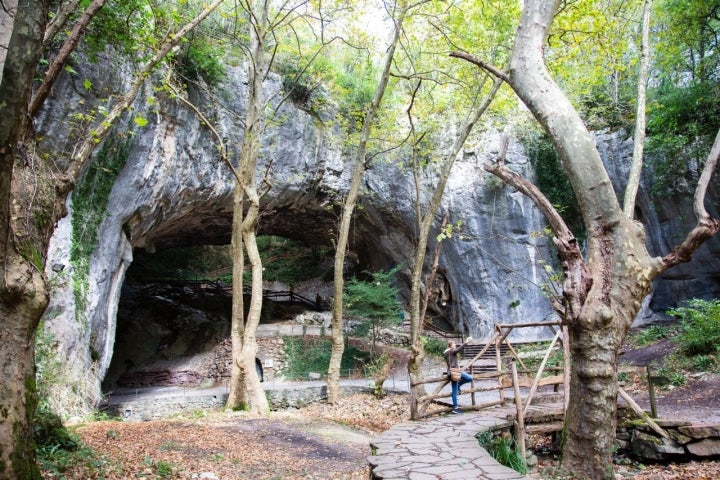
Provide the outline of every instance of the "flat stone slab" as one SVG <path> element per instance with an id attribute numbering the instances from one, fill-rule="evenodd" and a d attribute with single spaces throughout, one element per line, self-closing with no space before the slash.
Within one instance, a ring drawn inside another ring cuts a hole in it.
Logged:
<path id="1" fill-rule="evenodd" d="M 370 445 L 374 454 L 368 457 L 372 480 L 436 480 L 440 478 L 447 480 L 513 480 L 526 478 L 521 474 L 496 462 L 479 444 L 475 436 L 484 431 L 512 426 L 512 422 L 483 412 L 470 412 L 459 415 L 446 415 L 427 420 L 408 422 L 395 426 L 372 439 Z"/>

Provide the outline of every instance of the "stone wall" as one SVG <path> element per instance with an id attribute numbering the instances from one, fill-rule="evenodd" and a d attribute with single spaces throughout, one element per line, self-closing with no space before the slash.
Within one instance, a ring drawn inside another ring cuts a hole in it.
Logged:
<path id="1" fill-rule="evenodd" d="M 628 421 L 618 428 L 617 437 L 618 447 L 645 461 L 674 461 L 692 459 L 707 459 L 713 457 L 720 457 L 720 424 L 715 425 L 707 424 L 694 424 L 688 421 L 680 420 L 656 420 L 659 426 L 669 433 L 669 438 L 664 438 L 645 424 L 638 421 Z"/>
<path id="2" fill-rule="evenodd" d="M 176 389 L 169 393 L 158 392 L 154 393 L 143 392 L 136 395 L 128 394 L 108 397 L 107 403 L 100 408 L 110 415 L 120 417 L 126 421 L 145 421 L 165 418 L 178 414 L 191 414 L 196 411 L 198 415 L 203 415 L 203 410 L 221 408 L 226 404 L 228 393 L 225 387 L 201 390 L 195 389 Z M 313 403 L 326 400 L 327 396 L 326 385 L 312 385 L 290 386 L 286 385 L 265 390 L 272 410 L 276 410 L 301 407 Z M 340 385 L 344 395 L 351 395 L 359 393 L 372 393 L 372 387 L 359 385 Z"/>

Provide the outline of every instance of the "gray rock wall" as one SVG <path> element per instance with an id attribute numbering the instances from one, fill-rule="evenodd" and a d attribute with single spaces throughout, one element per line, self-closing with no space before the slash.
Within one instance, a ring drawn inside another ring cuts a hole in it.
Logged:
<path id="1" fill-rule="evenodd" d="M 52 301 L 45 319 L 46 330 L 56 337 L 58 350 L 76 369 L 77 377 L 98 391 L 113 355 L 120 290 L 135 249 L 149 251 L 180 245 L 229 242 L 233 180 L 228 167 L 219 162 L 214 138 L 189 108 L 161 93 L 155 95 L 148 86 L 132 110 L 150 121 L 145 127 L 136 127 L 128 116 L 113 135 L 132 138 L 126 164 L 115 181 L 100 229 L 98 244 L 90 260 L 89 290 L 82 322 L 78 321 L 73 297 L 69 253 L 72 237 L 68 216 L 59 223 L 49 252 L 47 273 L 53 286 Z M 454 326 L 478 339 L 490 336 L 494 322 L 510 323 L 541 320 L 551 315 L 550 305 L 539 288 L 546 280 L 537 260 L 551 261 L 546 238 L 536 235 L 544 227 L 544 220 L 525 197 L 492 179 L 482 169 L 482 163 L 498 154 L 499 132 L 488 130 L 476 134 L 458 159 L 442 203 L 454 224 L 461 220 L 463 227 L 443 243 L 438 282 L 434 286 L 434 315 L 446 314 Z M 279 107 L 280 121 L 268 127 L 262 139 L 260 175 L 268 174 L 273 186 L 264 198 L 259 232 L 290 237 L 313 244 L 331 245 L 341 201 L 349 183 L 351 154 L 344 150 L 333 125 L 287 103 Z M 413 205 L 414 189 L 411 175 L 389 164 L 372 163 L 366 175 L 363 203 L 351 232 L 350 254 L 359 269 L 381 269 L 403 264 L 399 285 L 406 295 L 416 230 Z M 54 88 L 54 95 L 35 125 L 44 140 L 43 148 L 59 152 L 71 152 L 75 133 L 68 116 L 78 104 L 98 107 L 98 97 L 92 92 L 120 91 L 128 79 L 127 66 L 116 60 L 104 59 L 101 66 L 86 64 L 76 78 L 64 73 Z M 217 106 L 199 92 L 191 91 L 189 97 L 206 111 L 232 151 L 236 152 L 241 140 L 246 86 L 244 69 L 229 66 L 226 84 L 214 88 L 216 96 L 224 101 Z M 710 293 L 718 291 L 716 242 L 707 251 L 707 262 L 690 264 L 667 283 L 658 282 L 655 302 L 662 307 L 696 292 Z M 659 252 L 665 252 L 678 231 L 687 231 L 688 217 L 680 224 L 677 215 L 664 215 L 641 194 L 642 218 L 649 221 L 650 244 Z M 597 137 L 613 176 L 620 177 L 628 145 L 618 136 L 604 135 Z M 532 178 L 532 169 L 517 140 L 512 142 L 506 159 L 510 167 Z M 535 330 L 521 333 L 523 339 L 550 336 L 548 331 Z M 88 93 L 80 83 L 87 77 L 93 81 L 94 91 Z M 687 212 L 687 203 L 677 204 L 668 198 L 669 206 Z M 281 85 L 275 79 L 268 84 L 268 91 L 277 92 Z M 422 180 L 427 187 L 435 183 L 434 176 L 429 173 Z"/>

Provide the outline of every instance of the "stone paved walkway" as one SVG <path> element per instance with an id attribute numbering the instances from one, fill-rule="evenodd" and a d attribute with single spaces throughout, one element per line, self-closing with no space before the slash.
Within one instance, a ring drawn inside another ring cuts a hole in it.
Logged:
<path id="1" fill-rule="evenodd" d="M 489 480 L 522 479 L 526 477 L 512 469 L 501 465 L 489 455 L 487 451 L 480 446 L 475 436 L 479 433 L 486 430 L 511 426 L 511 422 L 498 412 L 489 413 L 485 411 L 455 415 L 450 414 L 426 420 L 397 425 L 377 436 L 371 441 L 372 455 L 368 457 L 372 479 L 383 480 L 464 480 L 485 479 Z"/>

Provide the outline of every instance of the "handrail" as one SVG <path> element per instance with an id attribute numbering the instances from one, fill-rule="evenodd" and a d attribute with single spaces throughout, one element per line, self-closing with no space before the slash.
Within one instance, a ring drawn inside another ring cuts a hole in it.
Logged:
<path id="1" fill-rule="evenodd" d="M 228 291 L 232 289 L 232 285 L 226 283 L 218 279 L 198 278 L 193 279 L 185 278 L 173 272 L 159 272 L 157 273 L 151 273 L 135 274 L 131 276 L 132 280 L 142 283 L 165 283 L 173 285 L 191 286 L 198 288 L 213 287 L 219 290 Z M 318 299 L 313 300 L 290 290 L 282 291 L 263 289 L 263 297 L 270 300 L 283 301 L 278 299 L 288 298 L 284 301 L 301 303 L 318 311 L 328 303 Z M 243 293 L 247 295 L 251 294 L 252 290 L 246 284 L 243 288 Z"/>
<path id="2" fill-rule="evenodd" d="M 496 350 L 496 371 L 482 374 L 471 374 L 473 381 L 469 389 L 465 390 L 463 394 L 472 394 L 471 408 L 482 408 L 483 406 L 476 405 L 474 396 L 476 392 L 497 390 L 499 395 L 499 404 L 505 403 L 505 383 L 502 379 L 506 377 L 507 372 L 503 372 L 500 353 L 500 345 L 505 344 L 513 357 L 519 362 L 524 371 L 529 371 L 507 338 L 514 328 L 561 325 L 557 322 L 529 322 L 520 324 L 495 324 L 495 333 L 462 369 L 464 371 L 473 372 L 472 367 L 493 345 Z M 438 399 L 449 397 L 450 393 L 440 393 L 449 382 L 447 375 L 443 377 L 417 381 L 412 383 L 412 387 L 432 383 L 439 383 L 432 393 L 418 397 L 411 395 L 411 418 L 416 419 L 426 415 L 427 407 Z M 544 384 L 544 380 L 541 378 L 550 354 L 563 331 L 562 329 L 557 331 L 555 336 L 536 374 L 528 396 L 526 406 L 518 411 L 519 416 L 526 414 L 538 387 Z M 474 380 L 498 378 L 497 386 L 475 388 Z M 563 368 L 563 377 L 558 377 L 565 386 L 570 372 Z M 519 388 L 516 381 L 512 384 L 513 388 Z M 559 384 L 554 378 L 552 384 Z M 566 409 L 568 403 L 564 402 Z M 568 339 L 565 335 L 563 340 Z"/>

